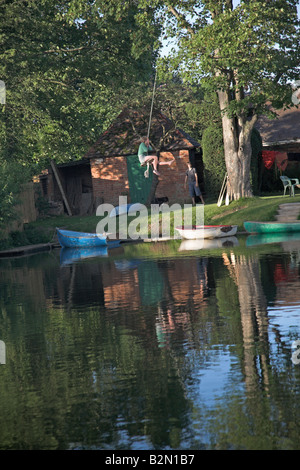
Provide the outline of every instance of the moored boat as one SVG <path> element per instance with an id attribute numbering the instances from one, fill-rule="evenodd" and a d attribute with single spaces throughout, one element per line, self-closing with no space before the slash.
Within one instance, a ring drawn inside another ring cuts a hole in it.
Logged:
<path id="1" fill-rule="evenodd" d="M 245 230 L 249 233 L 281 233 L 300 232 L 300 222 L 265 222 L 245 221 L 244 226 Z"/>
<path id="2" fill-rule="evenodd" d="M 202 225 L 200 226 L 186 226 L 176 227 L 176 229 L 182 237 L 182 238 L 191 240 L 200 239 L 210 239 L 226 237 L 230 237 L 235 235 L 237 231 L 237 225 Z"/>
<path id="3" fill-rule="evenodd" d="M 107 245 L 107 238 L 108 234 L 87 233 L 83 232 L 79 232 L 61 229 L 56 228 L 59 243 L 63 247 L 72 247 L 70 248 L 79 247 L 95 247 Z"/>

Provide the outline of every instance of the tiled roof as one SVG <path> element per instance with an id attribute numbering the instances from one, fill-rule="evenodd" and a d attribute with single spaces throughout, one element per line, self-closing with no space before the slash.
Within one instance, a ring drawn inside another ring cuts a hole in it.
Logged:
<path id="1" fill-rule="evenodd" d="M 287 142 L 300 142 L 300 108 L 294 107 L 288 109 L 276 111 L 277 117 L 274 119 L 270 119 L 265 116 L 260 117 L 257 123 L 256 127 L 259 131 L 261 135 L 263 141 L 263 145 Z"/>
<path id="2" fill-rule="evenodd" d="M 100 137 L 84 156 L 85 158 L 133 155 L 137 154 L 138 149 L 141 137 L 147 135 L 149 120 L 149 112 L 135 111 L 125 109 L 112 124 Z M 160 112 L 154 110 L 152 117 L 150 131 L 150 141 L 153 148 L 157 151 L 166 151 L 186 149 L 192 149 L 200 147 L 199 143 L 183 131 L 175 127 L 173 123 L 165 116 Z"/>

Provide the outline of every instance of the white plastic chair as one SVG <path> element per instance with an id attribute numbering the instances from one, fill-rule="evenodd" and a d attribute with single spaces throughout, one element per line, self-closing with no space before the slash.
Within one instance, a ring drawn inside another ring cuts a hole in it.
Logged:
<path id="1" fill-rule="evenodd" d="M 286 176 L 280 176 L 280 178 L 283 184 L 284 188 L 284 195 L 286 194 L 286 190 L 289 189 L 290 196 L 295 196 L 295 186 L 299 185 L 299 180 L 295 178 L 289 178 Z"/>

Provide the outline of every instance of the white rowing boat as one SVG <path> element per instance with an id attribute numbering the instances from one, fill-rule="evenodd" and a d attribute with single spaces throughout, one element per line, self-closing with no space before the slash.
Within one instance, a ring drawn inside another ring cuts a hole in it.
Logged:
<path id="1" fill-rule="evenodd" d="M 187 239 L 210 239 L 226 237 L 230 237 L 235 235 L 237 231 L 237 225 L 202 225 L 200 226 L 186 226 L 176 227 L 177 232 L 178 231 L 182 238 Z"/>

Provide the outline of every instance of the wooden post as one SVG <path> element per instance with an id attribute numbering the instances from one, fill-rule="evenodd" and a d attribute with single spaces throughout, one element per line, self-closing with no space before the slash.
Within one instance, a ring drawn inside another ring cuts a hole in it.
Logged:
<path id="1" fill-rule="evenodd" d="M 226 190 L 227 190 L 226 197 L 226 205 L 230 204 L 229 203 L 228 196 L 228 176 L 226 172 L 221 189 L 218 200 L 217 205 L 219 208 L 222 204 L 223 198 Z"/>
<path id="2" fill-rule="evenodd" d="M 54 161 L 51 161 L 51 167 L 55 176 L 55 177 L 61 193 L 69 216 L 72 216 L 72 212 L 69 205 L 65 192 L 64 192 L 62 184 L 57 170 L 57 167 Z"/>

